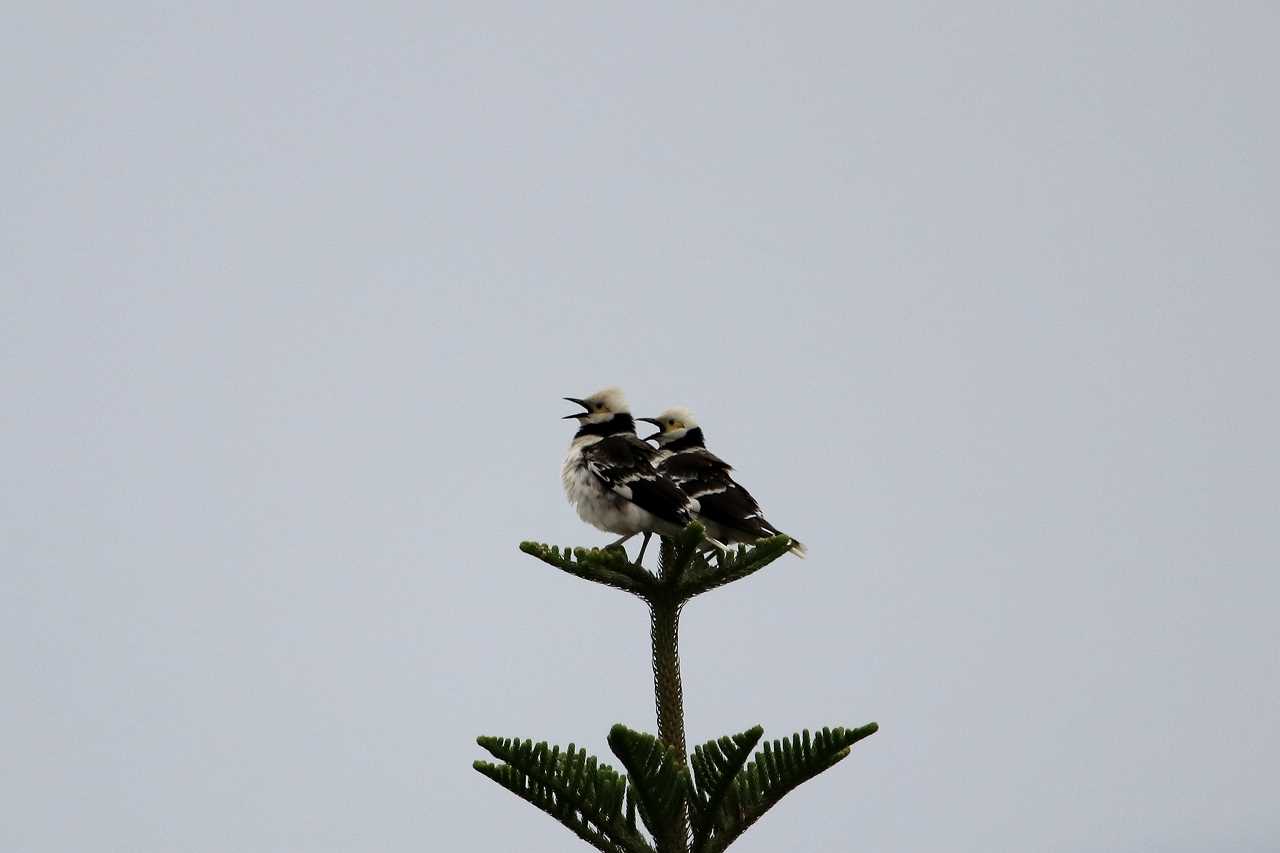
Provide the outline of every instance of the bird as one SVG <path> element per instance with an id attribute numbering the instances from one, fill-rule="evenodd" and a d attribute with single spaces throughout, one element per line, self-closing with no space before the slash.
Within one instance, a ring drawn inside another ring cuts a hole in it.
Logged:
<path id="1" fill-rule="evenodd" d="M 693 521 L 699 502 L 688 497 L 671 478 L 655 469 L 656 450 L 636 435 L 634 421 L 622 390 L 611 386 L 585 398 L 566 397 L 562 398 L 585 408 L 585 412 L 563 416 L 578 421 L 579 427 L 573 438 L 562 466 L 562 482 L 566 495 L 582 520 L 603 531 L 620 534 L 620 538 L 606 547 L 620 546 L 638 533 L 645 536 L 636 563 L 642 562 L 645 549 L 653 533 L 671 536 Z"/>
<path id="2" fill-rule="evenodd" d="M 756 499 L 732 477 L 733 467 L 707 449 L 702 429 L 689 408 L 681 406 L 668 409 L 656 418 L 641 417 L 637 420 L 657 425 L 659 432 L 644 439 L 658 444 L 657 471 L 673 479 L 686 495 L 699 503 L 695 516 L 706 528 L 709 537 L 728 544 L 749 543 L 775 535 L 785 535 L 766 519 Z M 802 559 L 808 549 L 799 541 L 791 537 L 790 551 Z"/>

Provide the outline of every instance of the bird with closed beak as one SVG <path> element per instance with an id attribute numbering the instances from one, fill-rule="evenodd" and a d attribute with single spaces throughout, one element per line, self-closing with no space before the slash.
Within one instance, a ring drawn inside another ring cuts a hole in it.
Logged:
<path id="1" fill-rule="evenodd" d="M 562 480 L 566 495 L 582 520 L 603 531 L 619 534 L 620 538 L 606 547 L 620 546 L 639 532 L 645 536 L 636 563 L 641 562 L 651 534 L 674 535 L 693 520 L 699 502 L 688 497 L 671 478 L 655 469 L 656 450 L 636 435 L 634 420 L 621 390 L 612 386 L 585 398 L 563 398 L 584 408 L 585 412 L 564 416 L 579 422 L 562 467 Z"/>
<path id="2" fill-rule="evenodd" d="M 694 515 L 705 526 L 709 537 L 728 544 L 749 543 L 782 533 L 766 519 L 756 499 L 732 477 L 733 467 L 707 449 L 703 431 L 690 410 L 684 407 L 673 407 L 654 418 L 638 418 L 658 427 L 659 432 L 645 438 L 658 444 L 657 471 L 675 482 L 687 496 L 699 503 Z M 808 549 L 793 537 L 790 552 L 804 558 Z"/>

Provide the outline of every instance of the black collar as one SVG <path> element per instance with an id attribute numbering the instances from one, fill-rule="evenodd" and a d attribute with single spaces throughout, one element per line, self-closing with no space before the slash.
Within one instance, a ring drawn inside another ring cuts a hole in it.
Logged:
<path id="1" fill-rule="evenodd" d="M 675 441 L 662 446 L 662 450 L 673 452 L 679 452 L 685 450 L 696 448 L 705 448 L 705 444 L 702 429 L 699 427 L 695 427 L 688 430 L 685 435 Z"/>
<path id="2" fill-rule="evenodd" d="M 635 434 L 635 427 L 634 420 L 631 414 L 625 412 L 615 413 L 607 420 L 597 423 L 583 423 L 575 435 L 575 438 L 586 436 L 607 436 L 619 434 Z"/>

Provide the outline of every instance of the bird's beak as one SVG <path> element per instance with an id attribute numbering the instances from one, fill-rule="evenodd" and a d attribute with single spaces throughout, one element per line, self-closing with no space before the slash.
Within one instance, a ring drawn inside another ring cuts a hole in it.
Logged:
<path id="1" fill-rule="evenodd" d="M 640 417 L 642 418 L 636 418 L 637 421 L 644 421 L 653 424 L 659 428 L 659 432 L 650 436 L 644 437 L 645 441 L 651 440 L 662 434 L 664 432 L 661 420 L 654 418 Z"/>
<path id="2" fill-rule="evenodd" d="M 589 411 L 581 413 L 567 415 L 562 417 L 561 419 L 579 419 L 585 417 L 589 414 L 590 406 L 588 403 L 581 399 L 576 398 L 564 397 L 565 400 L 579 405 Z"/>

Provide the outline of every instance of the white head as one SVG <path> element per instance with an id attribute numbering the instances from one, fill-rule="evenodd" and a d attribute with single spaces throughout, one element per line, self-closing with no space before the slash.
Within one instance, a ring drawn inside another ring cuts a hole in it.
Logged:
<path id="1" fill-rule="evenodd" d="M 660 431 L 655 435 L 645 437 L 658 442 L 659 446 L 664 446 L 685 437 L 690 431 L 699 428 L 698 423 L 689 409 L 682 406 L 676 406 L 668 409 L 655 418 L 638 418 L 637 420 L 644 421 L 656 425 Z"/>
<path id="2" fill-rule="evenodd" d="M 564 399 L 582 406 L 586 411 L 582 413 L 564 416 L 564 419 L 577 419 L 581 425 L 599 424 L 609 421 L 617 414 L 627 415 L 626 420 L 630 420 L 629 406 L 620 388 L 608 387 L 584 399 L 565 397 Z"/>

